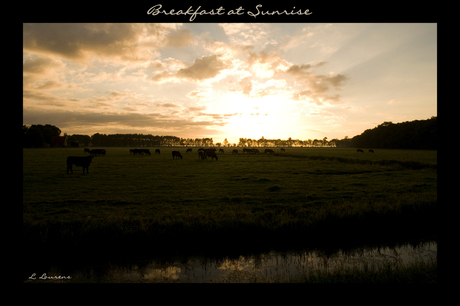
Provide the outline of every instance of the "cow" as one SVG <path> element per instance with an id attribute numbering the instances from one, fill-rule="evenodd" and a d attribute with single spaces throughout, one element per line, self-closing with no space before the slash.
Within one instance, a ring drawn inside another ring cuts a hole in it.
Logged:
<path id="1" fill-rule="evenodd" d="M 357 149 L 357 153 L 361 153 L 359 152 L 363 153 L 365 152 L 361 149 Z"/>
<path id="2" fill-rule="evenodd" d="M 281 152 L 285 152 L 285 149 L 283 148 L 281 148 Z"/>
<path id="3" fill-rule="evenodd" d="M 224 153 L 224 150 L 223 149 L 219 149 L 219 153 Z"/>
<path id="4" fill-rule="evenodd" d="M 206 153 L 205 155 L 204 150 L 202 150 L 198 151 L 198 153 L 199 159 L 204 160 L 206 159 Z"/>
<path id="5" fill-rule="evenodd" d="M 85 148 L 84 151 L 84 153 L 90 153 L 90 149 L 89 148 Z"/>
<path id="6" fill-rule="evenodd" d="M 160 149 L 155 149 L 155 154 L 160 154 Z"/>
<path id="7" fill-rule="evenodd" d="M 180 152 L 178 151 L 172 151 L 172 156 L 174 160 L 175 157 L 179 158 L 179 156 L 182 160 L 183 158 Z"/>
<path id="8" fill-rule="evenodd" d="M 374 153 L 374 150 L 373 149 L 369 149 L 369 153 Z"/>
<path id="9" fill-rule="evenodd" d="M 214 157 L 215 158 L 217 162 L 218 158 L 216 153 L 216 149 L 206 149 L 200 148 L 198 151 L 199 158 L 203 160 L 207 159 L 208 156 L 211 157 L 211 161 Z"/>
<path id="10" fill-rule="evenodd" d="M 192 152 L 192 149 L 190 148 L 189 147 L 186 151 L 186 153 Z"/>
<path id="11" fill-rule="evenodd" d="M 98 155 L 104 155 L 106 154 L 106 150 L 104 149 L 92 149 L 91 151 L 90 149 L 90 154 L 93 155 L 97 156 Z"/>
<path id="12" fill-rule="evenodd" d="M 149 155 L 151 155 L 151 153 L 149 149 L 140 149 L 142 155 L 145 153 Z"/>
<path id="13" fill-rule="evenodd" d="M 274 154 L 274 151 L 271 149 L 265 149 L 265 154 Z"/>
<path id="14" fill-rule="evenodd" d="M 238 150 L 236 149 L 235 148 L 232 152 L 232 154 L 238 154 Z"/>
<path id="15" fill-rule="evenodd" d="M 217 162 L 218 158 L 215 152 L 215 149 L 214 151 L 210 151 L 206 152 L 205 150 L 205 154 L 207 158 L 208 156 L 211 157 L 211 161 L 214 157 L 215 158 Z"/>
<path id="16" fill-rule="evenodd" d="M 88 169 L 93 157 L 95 157 L 92 155 L 88 155 L 90 156 L 83 156 L 85 157 L 77 156 L 68 156 L 67 159 L 67 174 L 68 174 L 70 169 L 71 174 L 73 174 L 72 165 L 83 168 L 83 173 L 85 173 L 85 168 L 87 173 L 89 174 Z"/>
<path id="17" fill-rule="evenodd" d="M 132 153 L 133 155 L 138 154 L 142 154 L 142 150 L 140 149 L 130 149 L 130 154 Z"/>

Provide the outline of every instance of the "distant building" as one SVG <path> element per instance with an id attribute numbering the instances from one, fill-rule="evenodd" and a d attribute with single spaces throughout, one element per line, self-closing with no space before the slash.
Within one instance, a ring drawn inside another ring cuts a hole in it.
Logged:
<path id="1" fill-rule="evenodd" d="M 51 142 L 51 147 L 65 147 L 67 146 L 67 142 L 66 140 L 67 136 L 54 136 Z"/>

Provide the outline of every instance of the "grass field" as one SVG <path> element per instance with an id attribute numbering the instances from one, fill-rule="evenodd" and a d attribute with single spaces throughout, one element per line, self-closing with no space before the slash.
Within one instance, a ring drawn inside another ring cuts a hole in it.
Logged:
<path id="1" fill-rule="evenodd" d="M 356 239 L 384 239 L 389 235 L 414 235 L 424 232 L 433 233 L 437 209 L 437 151 L 383 150 L 361 154 L 350 148 L 287 148 L 285 153 L 274 147 L 275 155 L 251 155 L 239 153 L 233 156 L 228 148 L 225 154 L 218 154 L 219 160 L 199 160 L 195 147 L 192 153 L 185 153 L 185 148 L 161 148 L 161 154 L 143 155 L 129 155 L 129 148 L 108 148 L 106 156 L 94 156 L 88 175 L 74 165 L 74 174 L 66 174 L 66 157 L 70 155 L 84 156 L 83 148 L 23 149 L 23 242 L 30 247 L 52 249 L 109 247 L 121 248 L 127 245 L 154 247 L 165 243 L 191 247 L 271 243 L 275 241 L 298 240 L 320 243 L 325 240 L 330 241 L 351 242 Z M 171 150 L 180 150 L 184 159 L 172 159 Z"/>

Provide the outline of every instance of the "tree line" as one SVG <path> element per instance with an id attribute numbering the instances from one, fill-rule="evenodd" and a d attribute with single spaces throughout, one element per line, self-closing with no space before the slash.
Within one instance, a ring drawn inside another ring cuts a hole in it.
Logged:
<path id="1" fill-rule="evenodd" d="M 365 130 L 362 134 L 350 138 L 346 137 L 342 140 L 334 139 L 328 141 L 326 136 L 322 139 L 315 139 L 301 140 L 289 138 L 284 140 L 280 139 L 266 139 L 262 136 L 260 139 L 240 138 L 238 144 L 230 144 L 226 139 L 222 142 L 214 143 L 213 138 L 182 138 L 174 136 L 163 136 L 147 134 L 104 134 L 96 133 L 91 136 L 75 134 L 69 136 L 65 133 L 67 146 L 80 147 L 133 147 L 188 146 L 207 147 L 213 146 L 232 147 L 236 146 L 243 147 L 352 147 L 394 149 L 437 149 L 437 117 L 431 117 L 430 119 L 399 123 L 385 122 L 372 129 Z M 48 147 L 52 145 L 53 138 L 61 135 L 61 131 L 58 127 L 48 124 L 40 125 L 23 126 L 23 147 Z"/>
<path id="2" fill-rule="evenodd" d="M 430 119 L 409 121 L 399 123 L 385 122 L 372 129 L 367 129 L 361 134 L 350 139 L 346 138 L 341 140 L 336 143 L 337 147 L 343 147 L 393 149 L 414 149 L 437 150 L 437 117 L 433 115 Z"/>

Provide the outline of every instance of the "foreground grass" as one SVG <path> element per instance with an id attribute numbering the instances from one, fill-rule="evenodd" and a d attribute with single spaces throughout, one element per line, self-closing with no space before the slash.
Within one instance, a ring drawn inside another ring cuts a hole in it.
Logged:
<path id="1" fill-rule="evenodd" d="M 72 175 L 65 173 L 65 158 L 69 155 L 84 155 L 82 149 L 25 149 L 23 169 L 23 230 L 24 244 L 29 248 L 53 250 L 74 250 L 115 249 L 120 252 L 135 248 L 163 249 L 168 248 L 197 249 L 243 246 L 275 242 L 324 243 L 351 243 L 356 240 L 382 239 L 399 236 L 432 233 L 436 218 L 437 190 L 436 152 L 424 151 L 381 150 L 373 154 L 356 154 L 356 149 L 289 149 L 284 155 L 277 151 L 277 156 L 219 154 L 219 161 L 200 161 L 195 153 L 189 154 L 182 153 L 184 160 L 173 160 L 170 153 L 173 149 L 162 149 L 162 154 L 149 156 L 129 156 L 129 148 L 107 148 L 107 155 L 94 158 L 88 174 L 81 174 L 78 167 Z"/>
<path id="2" fill-rule="evenodd" d="M 434 284 L 438 283 L 438 278 L 437 261 L 433 260 L 428 262 L 418 262 L 407 265 L 389 263 L 373 264 L 366 265 L 364 269 L 356 268 L 343 268 L 330 272 L 322 270 L 318 270 L 310 271 L 309 274 L 297 279 L 290 280 L 291 283 L 326 283 L 330 284 L 334 283 L 357 284 L 355 283 L 364 284 Z"/>

